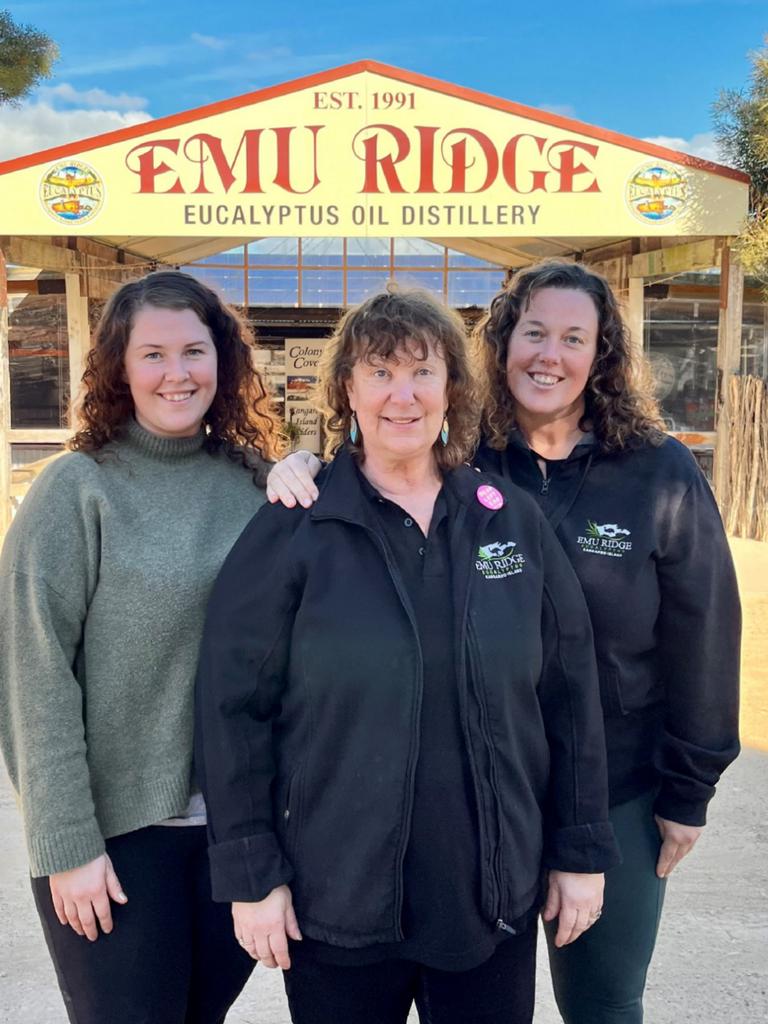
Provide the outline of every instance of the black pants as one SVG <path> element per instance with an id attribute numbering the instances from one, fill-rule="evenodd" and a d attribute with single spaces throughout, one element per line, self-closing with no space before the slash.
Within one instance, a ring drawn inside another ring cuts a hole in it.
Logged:
<path id="1" fill-rule="evenodd" d="M 107 840 L 107 850 L 129 902 L 123 906 L 111 903 L 114 929 L 110 935 L 100 934 L 94 943 L 76 934 L 69 925 L 62 926 L 54 913 L 48 878 L 32 879 L 33 892 L 71 1024 L 221 1024 L 255 965 L 235 941 L 229 904 L 215 904 L 211 899 L 205 828 L 200 826 L 178 827 L 153 826 Z"/>
<path id="2" fill-rule="evenodd" d="M 510 938 L 501 944 L 490 959 L 474 969 L 454 972 L 439 971 L 410 961 L 391 959 L 366 966 L 340 966 L 323 963 L 301 954 L 292 958 L 292 968 L 283 974 L 292 1020 L 296 1024 L 405 1024 L 412 1003 L 416 1003 L 421 1024 L 530 1024 L 533 1016 L 535 984 L 536 923 L 522 935 Z"/>

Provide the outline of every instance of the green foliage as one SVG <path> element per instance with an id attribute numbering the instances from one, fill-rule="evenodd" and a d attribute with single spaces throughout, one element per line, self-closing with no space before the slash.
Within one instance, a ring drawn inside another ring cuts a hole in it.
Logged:
<path id="1" fill-rule="evenodd" d="M 750 55 L 751 67 L 749 86 L 743 90 L 723 90 L 713 107 L 715 134 L 724 157 L 732 165 L 750 175 L 751 180 L 749 220 L 735 247 L 747 273 L 756 276 L 768 284 L 768 36 L 763 47 Z"/>
<path id="2" fill-rule="evenodd" d="M 0 10 L 0 105 L 5 103 L 16 104 L 31 92 L 41 79 L 50 77 L 53 64 L 58 57 L 58 49 L 51 39 L 44 33 L 29 26 L 16 23 L 8 10 Z"/>

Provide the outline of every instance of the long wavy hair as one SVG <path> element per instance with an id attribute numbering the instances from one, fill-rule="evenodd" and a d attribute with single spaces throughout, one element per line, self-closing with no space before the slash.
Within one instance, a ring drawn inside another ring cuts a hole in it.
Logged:
<path id="1" fill-rule="evenodd" d="M 544 288 L 572 289 L 585 292 L 593 300 L 598 316 L 597 353 L 584 390 L 585 411 L 579 425 L 584 430 L 591 430 L 604 450 L 618 450 L 646 443 L 659 444 L 663 441 L 663 424 L 644 360 L 633 352 L 629 334 L 610 286 L 602 276 L 582 265 L 558 260 L 551 260 L 520 270 L 491 302 L 489 312 L 476 328 L 475 343 L 483 379 L 482 427 L 485 439 L 492 448 L 501 449 L 506 447 L 510 431 L 516 426 L 515 403 L 508 386 L 506 365 L 509 339 L 521 315 L 528 307 L 534 293 Z"/>
<path id="2" fill-rule="evenodd" d="M 208 287 L 191 275 L 176 271 L 159 271 L 123 285 L 113 294 L 103 310 L 86 363 L 81 392 L 75 409 L 77 430 L 67 445 L 71 450 L 96 453 L 123 436 L 126 424 L 134 413 L 134 405 L 125 374 L 125 355 L 136 312 L 146 306 L 174 310 L 192 310 L 210 331 L 217 353 L 217 384 L 215 396 L 203 419 L 206 435 L 204 446 L 212 453 L 221 449 L 231 457 L 250 466 L 249 453 L 255 451 L 268 461 L 277 458 L 282 450 L 281 426 L 263 381 L 252 360 L 253 339 L 249 327 Z"/>
<path id="3" fill-rule="evenodd" d="M 477 385 L 472 370 L 466 330 L 460 317 L 427 292 L 417 289 L 402 289 L 392 285 L 388 291 L 374 295 L 345 313 L 324 348 L 315 400 L 323 416 L 327 439 L 325 456 L 331 457 L 345 441 L 354 452 L 364 453 L 364 437 L 353 445 L 349 439 L 352 412 L 346 386 L 356 362 L 374 359 L 397 359 L 410 353 L 426 360 L 432 347 L 446 360 L 448 374 L 447 395 L 449 436 L 447 446 L 438 437 L 433 448 L 438 467 L 450 469 L 471 458 L 479 437 L 480 400 Z"/>

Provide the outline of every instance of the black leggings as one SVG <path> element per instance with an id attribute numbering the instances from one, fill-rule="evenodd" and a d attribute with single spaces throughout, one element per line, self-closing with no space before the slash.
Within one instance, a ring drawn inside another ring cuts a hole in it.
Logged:
<path id="1" fill-rule="evenodd" d="M 123 906 L 112 903 L 113 931 L 90 942 L 59 922 L 54 911 L 47 877 L 32 879 L 33 893 L 71 1024 L 219 1024 L 242 989 L 255 965 L 235 941 L 229 904 L 216 904 L 211 899 L 205 828 L 200 826 L 173 827 L 151 826 L 107 840 L 107 850 L 129 902 Z"/>
<path id="2" fill-rule="evenodd" d="M 365 966 L 340 966 L 320 962 L 306 955 L 292 956 L 292 968 L 283 974 L 293 1024 L 405 1024 L 412 1003 L 416 1003 L 421 1024 L 530 1024 L 533 1016 L 535 984 L 536 922 L 523 935 L 509 938 L 500 944 L 491 958 L 474 969 L 454 972 L 442 971 L 405 960 L 391 959 Z"/>

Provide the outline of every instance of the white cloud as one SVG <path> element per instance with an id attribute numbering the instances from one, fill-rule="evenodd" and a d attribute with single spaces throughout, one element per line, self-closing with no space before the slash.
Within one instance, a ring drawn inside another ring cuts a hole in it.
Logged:
<path id="1" fill-rule="evenodd" d="M 216 36 L 206 35 L 195 32 L 189 37 L 197 43 L 212 50 L 221 50 L 227 47 L 228 43 L 226 40 Z"/>
<path id="2" fill-rule="evenodd" d="M 557 115 L 570 118 L 575 118 L 576 114 L 575 108 L 568 104 L 537 104 L 538 109 Z"/>
<path id="3" fill-rule="evenodd" d="M 65 82 L 55 86 L 41 86 L 36 93 L 37 98 L 44 101 L 49 99 L 93 108 L 132 111 L 137 111 L 147 106 L 148 100 L 144 97 L 124 93 L 114 94 L 99 88 L 80 90 Z"/>
<path id="4" fill-rule="evenodd" d="M 86 109 L 56 110 L 50 103 L 36 99 L 23 103 L 18 107 L 0 107 L 0 159 L 10 159 L 103 133 L 141 123 L 151 119 L 150 115 L 144 110 Z"/>
<path id="5" fill-rule="evenodd" d="M 188 43 L 181 44 L 155 45 L 145 45 L 119 52 L 102 54 L 86 58 L 78 63 L 63 62 L 61 73 L 71 77 L 114 73 L 118 71 L 128 71 L 148 67 L 167 67 L 180 55 L 186 55 L 192 49 Z"/>
<path id="6" fill-rule="evenodd" d="M 670 149 L 677 150 L 695 156 L 718 163 L 723 163 L 724 160 L 718 149 L 714 134 L 709 131 L 695 134 L 689 138 L 664 136 L 646 137 L 643 141 Z"/>

